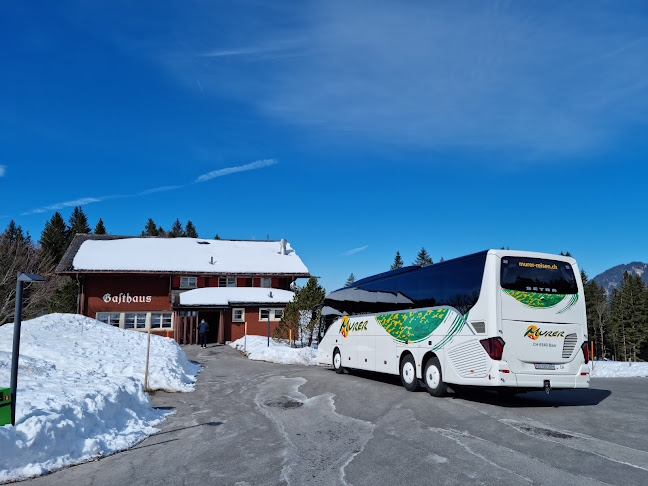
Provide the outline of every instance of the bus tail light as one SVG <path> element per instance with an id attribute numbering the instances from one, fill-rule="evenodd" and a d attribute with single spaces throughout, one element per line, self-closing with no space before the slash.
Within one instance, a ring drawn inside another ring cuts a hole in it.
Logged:
<path id="1" fill-rule="evenodd" d="M 585 363 L 586 364 L 588 363 L 590 358 L 589 355 L 589 348 L 588 343 L 586 340 L 582 345 L 581 347 L 583 352 Z"/>
<path id="2" fill-rule="evenodd" d="M 500 361 L 502 359 L 503 349 L 505 344 L 504 340 L 500 337 L 494 337 L 480 340 L 480 342 L 491 359 Z"/>

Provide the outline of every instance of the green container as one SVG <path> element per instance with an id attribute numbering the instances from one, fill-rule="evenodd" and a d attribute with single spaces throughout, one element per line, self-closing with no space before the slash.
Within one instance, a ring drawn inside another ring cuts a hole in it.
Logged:
<path id="1" fill-rule="evenodd" d="M 0 388 L 0 426 L 8 425 L 11 424 L 11 397 L 10 388 Z"/>

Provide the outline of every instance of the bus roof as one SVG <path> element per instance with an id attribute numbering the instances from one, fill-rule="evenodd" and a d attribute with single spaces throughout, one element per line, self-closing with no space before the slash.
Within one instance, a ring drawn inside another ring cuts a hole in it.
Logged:
<path id="1" fill-rule="evenodd" d="M 396 269 L 366 277 L 356 281 L 349 286 L 338 289 L 330 293 L 349 288 L 352 288 L 374 281 L 409 272 L 418 271 L 431 266 L 429 265 L 422 266 L 418 265 L 409 266 Z M 482 251 L 448 260 L 434 264 L 433 265 L 437 268 L 444 265 L 459 262 L 462 260 L 471 258 L 480 255 L 484 255 L 491 250 Z"/>

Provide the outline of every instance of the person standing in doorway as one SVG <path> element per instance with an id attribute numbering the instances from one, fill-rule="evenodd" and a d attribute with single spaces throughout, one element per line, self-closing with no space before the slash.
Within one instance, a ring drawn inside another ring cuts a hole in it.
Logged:
<path id="1" fill-rule="evenodd" d="M 206 343 L 208 328 L 208 324 L 205 320 L 203 317 L 198 327 L 199 337 L 199 342 L 201 346 L 201 347 L 206 348 Z"/>

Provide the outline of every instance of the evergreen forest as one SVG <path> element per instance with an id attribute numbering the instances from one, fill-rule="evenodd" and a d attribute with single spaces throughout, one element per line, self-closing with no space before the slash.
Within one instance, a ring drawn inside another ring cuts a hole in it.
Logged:
<path id="1" fill-rule="evenodd" d="M 40 275 L 47 279 L 45 283 L 25 284 L 23 295 L 23 318 L 28 319 L 52 312 L 77 313 L 78 284 L 76 280 L 67 276 L 56 275 L 55 270 L 76 234 L 89 234 L 104 235 L 108 233 L 103 221 L 100 217 L 92 231 L 86 215 L 80 206 L 76 206 L 66 221 L 58 210 L 45 224 L 38 241 L 34 241 L 31 235 L 12 220 L 0 235 L 0 325 L 13 321 L 15 306 L 16 277 L 18 272 L 32 273 Z M 166 231 L 149 217 L 140 236 L 167 237 L 199 237 L 193 222 L 188 221 L 184 227 L 177 218 L 170 230 Z"/>

